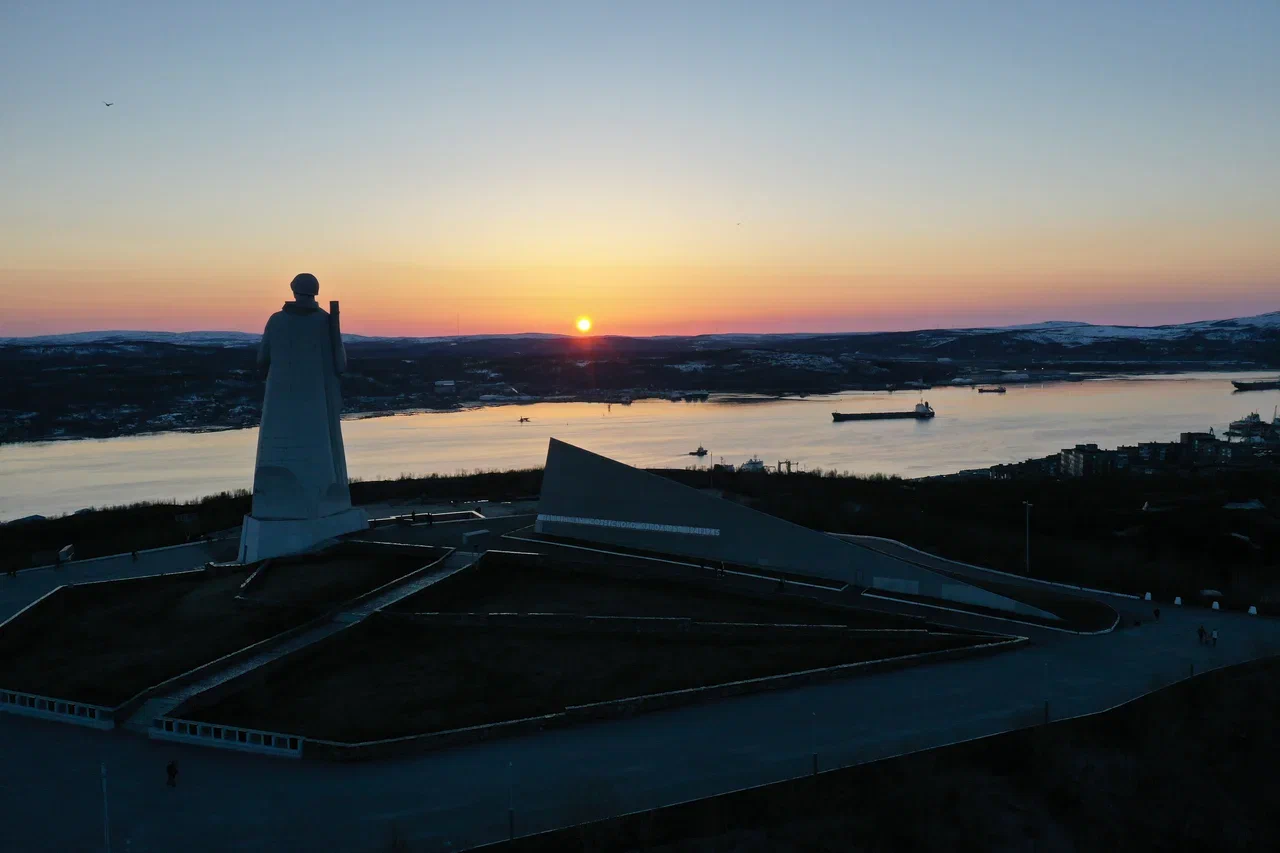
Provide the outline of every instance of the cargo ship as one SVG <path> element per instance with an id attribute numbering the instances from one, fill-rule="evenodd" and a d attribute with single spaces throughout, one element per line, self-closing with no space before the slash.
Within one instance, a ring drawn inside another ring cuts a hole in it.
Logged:
<path id="1" fill-rule="evenodd" d="M 1007 389 L 1003 386 L 996 386 L 994 387 L 982 387 L 978 389 L 978 393 L 983 394 L 990 393 L 999 394 L 1003 394 L 1007 392 Z"/>
<path id="2" fill-rule="evenodd" d="M 1239 381 L 1233 380 L 1232 383 L 1237 391 L 1275 390 L 1280 388 L 1280 378 L 1270 380 L 1248 381 Z"/>
<path id="3" fill-rule="evenodd" d="M 912 411 L 891 412 L 842 413 L 832 412 L 833 421 L 837 422 L 848 421 L 891 419 L 932 419 L 936 414 L 927 401 L 916 405 Z"/>
<path id="4" fill-rule="evenodd" d="M 1253 412 L 1244 418 L 1231 422 L 1227 432 L 1227 436 L 1250 438 L 1257 436 L 1265 437 L 1270 432 L 1280 430 L 1280 414 L 1274 412 L 1272 421 L 1268 423 L 1257 412 Z"/>

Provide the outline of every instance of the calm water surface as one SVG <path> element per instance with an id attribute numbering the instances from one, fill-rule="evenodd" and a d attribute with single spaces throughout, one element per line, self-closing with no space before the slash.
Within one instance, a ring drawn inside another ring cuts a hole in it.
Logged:
<path id="1" fill-rule="evenodd" d="M 1226 423 L 1256 410 L 1269 417 L 1280 402 L 1280 391 L 1233 394 L 1228 375 L 1184 374 L 1180 375 L 1009 387 L 1007 395 L 981 394 L 970 388 L 935 388 L 924 394 L 938 414 L 932 421 L 831 422 L 831 411 L 910 410 L 919 395 L 856 392 L 797 400 L 748 403 L 639 401 L 630 406 L 577 403 L 543 404 L 348 420 L 343 424 L 350 474 L 363 479 L 537 466 L 544 460 L 548 438 L 553 436 L 634 465 L 683 467 L 696 461 L 685 454 L 702 443 L 716 460 L 737 464 L 756 454 L 769 465 L 786 458 L 806 467 L 913 477 L 944 473 L 1043 456 L 1076 443 L 1093 442 L 1105 447 L 1151 440 L 1176 440 L 1181 431 L 1225 429 Z M 31 443 L 0 447 L 0 521 L 32 514 L 55 515 L 87 507 L 163 499 L 185 499 L 251 486 L 257 429 L 208 433 L 170 433 L 124 438 Z M 1261 377 L 1269 374 L 1231 374 L 1231 378 Z"/>

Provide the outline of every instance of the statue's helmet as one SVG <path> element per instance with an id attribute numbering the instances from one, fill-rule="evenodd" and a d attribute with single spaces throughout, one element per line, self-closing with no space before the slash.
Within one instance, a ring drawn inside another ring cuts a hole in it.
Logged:
<path id="1" fill-rule="evenodd" d="M 304 295 L 313 296 L 317 296 L 319 289 L 318 279 L 312 273 L 300 273 L 294 277 L 291 283 L 291 289 L 295 296 L 300 296 Z"/>

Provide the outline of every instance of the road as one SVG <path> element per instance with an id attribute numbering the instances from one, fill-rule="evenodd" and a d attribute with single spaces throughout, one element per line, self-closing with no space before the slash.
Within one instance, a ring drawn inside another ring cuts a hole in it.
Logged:
<path id="1" fill-rule="evenodd" d="M 415 843 L 449 840 L 454 849 L 506 836 L 509 806 L 519 834 L 807 773 L 815 751 L 825 768 L 993 733 L 1042 720 L 1046 699 L 1054 718 L 1103 709 L 1189 674 L 1280 650 L 1280 622 L 1240 614 L 1165 607 L 1162 620 L 1100 636 L 1055 635 L 1016 652 L 720 701 L 636 717 L 470 746 L 404 760 L 348 765 L 272 759 L 148 741 L 126 733 L 103 733 L 18 717 L 0 716 L 0 838 L 14 850 L 99 850 L 104 845 L 100 764 L 107 766 L 113 849 L 130 851 L 279 850 L 374 851 L 387 849 L 394 833 Z M 1194 631 L 1201 624 L 1222 634 L 1217 648 L 1199 646 Z M 177 790 L 164 787 L 164 764 L 175 757 L 182 769 Z"/>

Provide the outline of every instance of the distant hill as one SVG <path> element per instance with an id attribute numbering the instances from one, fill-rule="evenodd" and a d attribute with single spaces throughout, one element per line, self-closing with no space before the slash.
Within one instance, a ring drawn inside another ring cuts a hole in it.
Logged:
<path id="1" fill-rule="evenodd" d="M 897 332 L 829 333 L 735 333 L 711 335 L 638 337 L 610 336 L 594 340 L 610 340 L 624 349 L 623 341 L 637 341 L 645 350 L 655 345 L 725 348 L 756 346 L 804 340 L 855 337 L 871 339 L 914 339 L 928 349 L 958 339 L 994 336 L 1032 344 L 1051 344 L 1070 348 L 1110 341 L 1174 341 L 1193 338 L 1222 342 L 1243 341 L 1280 334 L 1280 310 L 1250 317 L 1159 326 L 1096 325 L 1077 321 L 1051 321 L 1013 326 L 936 329 Z M 234 331 L 196 331 L 184 332 L 105 330 L 39 336 L 0 338 L 0 344 L 34 346 L 152 343 L 204 347 L 235 347 L 256 345 L 261 336 L 257 333 Z M 547 341 L 576 340 L 579 336 L 541 333 L 419 337 L 344 335 L 344 342 L 391 345 L 458 345 L 486 341 Z"/>
<path id="2" fill-rule="evenodd" d="M 0 344 L 27 346 L 75 346 L 109 344 L 160 343 L 182 346 L 217 347 L 233 347 L 257 345 L 262 334 L 239 331 L 199 331 L 177 332 L 142 330 L 102 330 L 37 336 L 0 338 Z M 508 335 L 484 335 L 437 337 L 392 337 L 343 334 L 345 342 L 379 342 L 436 343 L 495 339 L 552 339 L 567 336 L 538 333 L 521 333 Z"/>
<path id="3" fill-rule="evenodd" d="M 1084 375 L 1212 370 L 1272 370 L 1280 368 L 1280 312 L 1245 318 L 1154 327 L 1106 326 L 1060 320 L 1008 327 L 830 334 L 742 334 L 642 337 L 531 334 L 401 338 L 348 335 L 349 368 L 342 380 L 345 411 L 366 413 L 448 408 L 519 398 L 606 401 L 678 396 L 691 392 L 780 395 L 886 390 L 954 383 L 1041 381 Z M 122 435 L 168 430 L 249 427 L 259 422 L 263 378 L 256 365 L 257 334 L 235 331 L 162 332 L 103 331 L 0 340 L 0 435 L 0 442 Z M 450 380 L 447 392 L 435 386 L 439 380 Z"/>

